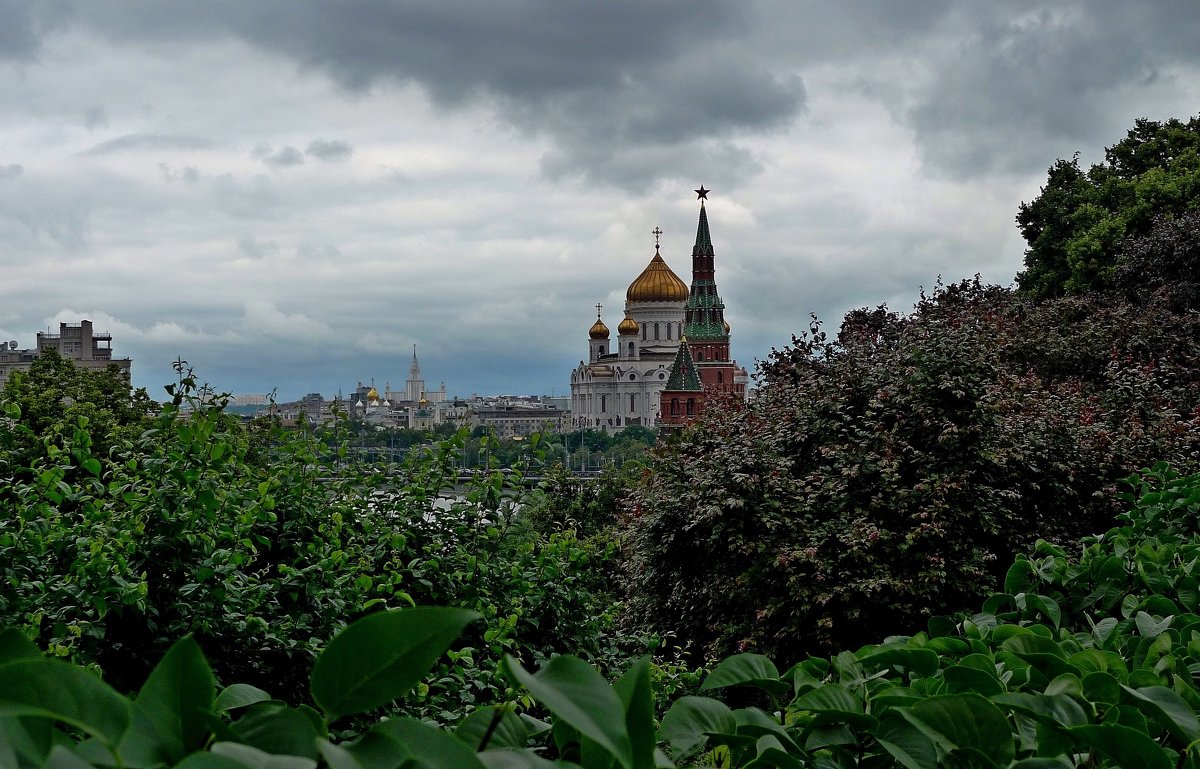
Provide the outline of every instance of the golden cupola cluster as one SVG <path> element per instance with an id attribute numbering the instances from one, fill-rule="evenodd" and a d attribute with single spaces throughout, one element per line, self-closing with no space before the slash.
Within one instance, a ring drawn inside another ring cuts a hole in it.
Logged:
<path id="1" fill-rule="evenodd" d="M 639 331 L 639 326 L 637 322 L 627 314 L 618 326 L 618 333 L 623 336 L 628 335 L 636 335 Z"/>
<path id="2" fill-rule="evenodd" d="M 589 330 L 589 337 L 593 339 L 605 339 L 610 336 L 610 332 L 608 328 L 598 316 L 596 320 Z"/>
<path id="3" fill-rule="evenodd" d="M 688 287 L 668 266 L 656 249 L 656 254 L 646 268 L 628 287 L 626 297 L 627 301 L 640 302 L 685 302 L 688 297 Z"/>

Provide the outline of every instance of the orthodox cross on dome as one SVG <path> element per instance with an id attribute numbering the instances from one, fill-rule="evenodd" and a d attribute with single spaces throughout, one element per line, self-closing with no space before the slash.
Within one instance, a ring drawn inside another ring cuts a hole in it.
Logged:
<path id="1" fill-rule="evenodd" d="M 596 305 L 597 314 L 597 318 L 598 320 L 601 316 L 602 304 L 598 303 Z"/>
<path id="2" fill-rule="evenodd" d="M 701 188 L 694 190 L 698 196 L 698 200 L 707 200 L 707 194 L 712 190 L 706 189 L 702 184 Z"/>
<path id="3" fill-rule="evenodd" d="M 655 236 L 655 240 L 656 252 L 660 246 L 660 236 L 664 233 L 660 228 L 656 226 L 656 228 L 650 232 Z"/>

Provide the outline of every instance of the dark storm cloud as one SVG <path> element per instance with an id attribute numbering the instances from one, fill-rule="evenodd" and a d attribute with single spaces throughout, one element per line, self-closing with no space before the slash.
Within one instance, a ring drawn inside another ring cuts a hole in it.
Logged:
<path id="1" fill-rule="evenodd" d="M 303 154 L 296 148 L 290 145 L 287 145 L 276 152 L 262 156 L 263 162 L 273 168 L 283 168 L 301 165 L 305 162 Z"/>
<path id="2" fill-rule="evenodd" d="M 306 0 L 271 0 L 183 5 L 161 1 L 103 7 L 77 5 L 81 22 L 90 29 L 125 39 L 162 40 L 234 35 L 255 46 L 284 54 L 306 68 L 324 70 L 347 90 L 364 91 L 378 82 L 415 83 L 442 107 L 465 106 L 488 100 L 514 127 L 533 135 L 547 135 L 555 142 L 556 166 L 614 182 L 640 184 L 662 164 L 652 150 L 669 142 L 719 140 L 784 125 L 803 109 L 806 96 L 801 78 L 789 70 L 772 68 L 752 48 L 735 42 L 754 31 L 740 6 L 711 0 L 612 3 L 586 6 L 536 0 L 497 4 L 456 1 L 427 4 L 384 4 L 359 0 L 335 4 Z M 617 178 L 612 165 L 631 167 L 630 154 L 643 158 L 636 181 Z"/>
<path id="3" fill-rule="evenodd" d="M 84 112 L 83 120 L 85 127 L 89 130 L 108 127 L 108 122 L 106 110 L 101 106 L 95 105 L 87 108 Z"/>
<path id="4" fill-rule="evenodd" d="M 353 148 L 347 142 L 336 140 L 323 140 L 319 139 L 311 142 L 305 151 L 307 155 L 317 158 L 322 161 L 333 162 L 347 160 L 353 154 Z"/>
<path id="5" fill-rule="evenodd" d="M 245 256 L 254 259 L 260 259 L 278 252 L 280 247 L 275 243 L 271 241 L 261 241 L 248 234 L 238 238 L 237 243 L 237 248 L 240 253 Z"/>
<path id="6" fill-rule="evenodd" d="M 212 148 L 213 144 L 210 140 L 194 136 L 166 134 L 131 133 L 102 142 L 78 154 L 89 156 L 105 155 L 129 151 L 138 151 L 148 149 L 181 150 L 199 150 Z"/>
<path id="7" fill-rule="evenodd" d="M 1069 157 L 1073 151 L 1112 144 L 1136 118 L 1112 107 L 1156 86 L 1170 90 L 1175 67 L 1200 64 L 1200 14 L 1193 0 L 1175 0 L 1150 4 L 1103 1 L 1067 3 L 967 4 L 958 9 L 956 42 L 936 55 L 937 75 L 906 116 L 915 130 L 925 163 L 954 176 L 969 177 L 992 172 L 1026 172 L 1046 168 L 1055 156 Z M 1047 157 L 1046 146 L 1060 149 Z M 1152 115 L 1159 120 L 1171 115 Z"/>
<path id="8" fill-rule="evenodd" d="M 12 60 L 21 61 L 33 59 L 40 49 L 41 39 L 47 32 L 59 26 L 65 17 L 66 5 L 61 2 L 35 2 L 31 0 L 0 0 L 0 60 Z"/>

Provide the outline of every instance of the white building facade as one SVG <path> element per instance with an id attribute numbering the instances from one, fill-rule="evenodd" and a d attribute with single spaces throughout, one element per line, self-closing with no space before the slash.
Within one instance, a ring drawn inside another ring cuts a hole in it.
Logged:
<path id="1" fill-rule="evenodd" d="M 646 268 L 627 288 L 623 318 L 617 326 L 618 333 L 615 342 L 601 315 L 602 306 L 597 305 L 597 319 L 589 330 L 589 357 L 571 372 L 571 428 L 617 432 L 628 426 L 636 425 L 653 428 L 658 421 L 661 393 L 668 379 L 682 333 L 688 287 L 668 266 L 656 246 L 656 253 Z"/>

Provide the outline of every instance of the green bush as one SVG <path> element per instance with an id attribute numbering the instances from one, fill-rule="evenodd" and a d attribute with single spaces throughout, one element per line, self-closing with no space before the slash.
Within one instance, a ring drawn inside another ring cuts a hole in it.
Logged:
<path id="1" fill-rule="evenodd" d="M 1180 477 L 1161 465 L 1138 482 L 1136 503 L 1115 529 L 1087 540 L 1078 558 L 1045 541 L 1009 568 L 1004 593 L 990 596 L 979 613 L 930 620 L 928 630 L 824 658 L 810 657 L 782 673 L 766 656 L 739 653 L 718 663 L 697 694 L 677 698 L 659 722 L 655 718 L 652 663 L 643 657 L 611 684 L 579 658 L 558 655 L 532 674 L 510 656 L 502 665 L 518 701 L 483 705 L 446 730 L 406 715 L 364 724 L 362 733 L 339 739 L 335 726 L 405 696 L 453 644 L 480 616 L 467 610 L 420 607 L 373 613 L 344 629 L 317 658 L 309 682 L 314 707 L 290 707 L 255 687 L 235 683 L 220 690 L 199 645 L 189 636 L 171 647 L 132 701 L 78 667 L 46 657 L 15 630 L 0 631 L 0 762 L 18 767 L 186 767 L 332 769 L 563 767 L 642 769 L 691 765 L 734 767 L 1014 767 L 1192 767 L 1200 765 L 1200 695 L 1193 676 L 1200 667 L 1200 597 L 1196 589 L 1200 558 L 1200 476 Z"/>
<path id="2" fill-rule="evenodd" d="M 347 423 L 291 432 L 266 419 L 246 427 L 183 367 L 162 411 L 133 436 L 99 432 L 82 416 L 41 436 L 32 465 L 18 466 L 0 501 L 0 623 L 19 627 L 55 656 L 97 667 L 121 690 L 133 690 L 175 639 L 193 633 L 220 678 L 269 688 L 293 701 L 304 701 L 311 662 L 330 637 L 356 617 L 379 608 L 434 603 L 471 608 L 489 620 L 458 659 L 409 695 L 414 711 L 453 721 L 475 702 L 497 697 L 506 686 L 496 667 L 505 652 L 535 662 L 554 649 L 570 650 L 607 666 L 617 657 L 611 589 L 604 577 L 616 545 L 599 541 L 580 544 L 569 531 L 544 535 L 523 523 L 518 510 L 533 504 L 519 471 L 490 470 L 477 476 L 464 494 L 453 494 L 465 435 L 409 453 L 402 464 L 368 464 L 351 447 Z M 28 444 L 27 414 L 10 402 L 0 436 Z M 112 445 L 105 455 L 92 454 L 93 440 Z"/>
<path id="3" fill-rule="evenodd" d="M 656 453 L 643 485 L 635 491 L 626 528 L 628 601 L 635 617 L 659 633 L 670 633 L 708 657 L 749 650 L 786 658 L 862 644 L 888 633 L 919 629 L 928 617 L 973 604 L 994 585 L 1013 556 L 1040 538 L 1065 544 L 1110 525 L 1119 508 L 1117 481 L 1162 457 L 1185 469 L 1197 468 L 1200 444 L 1200 314 L 1172 312 L 1157 301 L 1135 307 L 1084 296 L 1042 303 L 975 281 L 941 288 L 905 317 L 881 309 L 849 313 L 836 342 L 818 328 L 771 358 L 758 399 L 713 410 Z"/>

